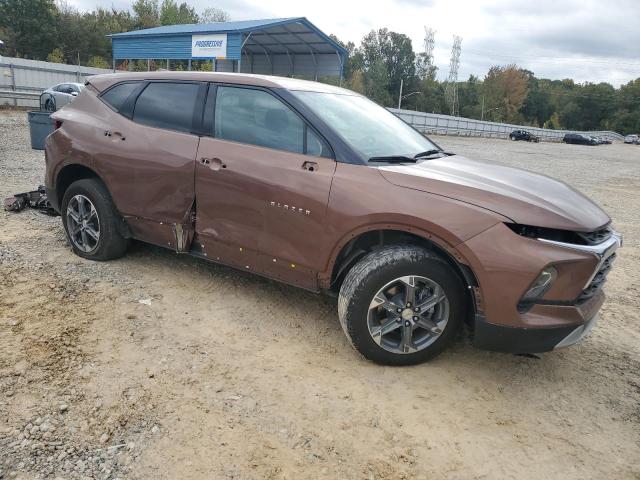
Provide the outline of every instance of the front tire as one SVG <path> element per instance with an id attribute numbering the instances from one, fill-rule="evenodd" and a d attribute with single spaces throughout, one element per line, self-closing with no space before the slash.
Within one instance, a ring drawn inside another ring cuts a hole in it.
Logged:
<path id="1" fill-rule="evenodd" d="M 128 241 L 121 233 L 119 228 L 122 221 L 105 186 L 101 181 L 92 178 L 78 180 L 70 185 L 65 192 L 61 206 L 61 214 L 64 228 L 69 242 L 75 254 L 83 258 L 100 261 L 112 260 L 123 256 L 126 252 Z"/>
<path id="2" fill-rule="evenodd" d="M 340 289 L 338 311 L 342 327 L 353 347 L 368 359 L 380 364 L 391 365 L 410 365 L 424 362 L 437 356 L 452 342 L 461 326 L 467 311 L 467 299 L 462 281 L 450 265 L 439 256 L 425 249 L 411 245 L 395 245 L 382 248 L 366 255 L 349 271 Z"/>

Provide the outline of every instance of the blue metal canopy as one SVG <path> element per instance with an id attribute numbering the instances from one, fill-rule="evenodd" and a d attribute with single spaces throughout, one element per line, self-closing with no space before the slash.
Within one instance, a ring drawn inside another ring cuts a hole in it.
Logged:
<path id="1" fill-rule="evenodd" d="M 133 59 L 199 60 L 206 59 L 214 60 L 216 71 L 237 71 L 292 76 L 316 77 L 323 76 L 342 76 L 342 67 L 349 52 L 304 17 L 287 18 L 237 21 L 206 24 L 185 24 L 164 26 L 108 35 L 112 38 L 114 65 L 116 60 Z"/>

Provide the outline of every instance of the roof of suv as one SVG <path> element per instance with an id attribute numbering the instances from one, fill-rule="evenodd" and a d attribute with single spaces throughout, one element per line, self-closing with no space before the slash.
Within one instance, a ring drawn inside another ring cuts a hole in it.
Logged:
<path id="1" fill-rule="evenodd" d="M 275 76 L 238 73 L 209 72 L 162 71 L 164 72 L 122 72 L 92 76 L 87 79 L 87 83 L 102 91 L 119 82 L 136 80 L 163 80 L 186 81 L 208 81 L 277 88 L 283 88 L 289 90 L 309 91 L 327 93 L 335 93 L 359 95 L 355 92 L 327 84 L 304 80 Z"/>

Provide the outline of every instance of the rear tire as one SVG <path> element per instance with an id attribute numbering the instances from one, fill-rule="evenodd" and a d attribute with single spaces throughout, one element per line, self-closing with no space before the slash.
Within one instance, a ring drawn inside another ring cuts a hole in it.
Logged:
<path id="1" fill-rule="evenodd" d="M 127 252 L 128 240 L 121 233 L 122 220 L 116 209 L 106 188 L 100 180 L 91 178 L 78 180 L 72 183 L 65 192 L 61 206 L 61 215 L 64 228 L 69 242 L 75 254 L 83 258 L 100 261 L 112 260 L 121 257 Z"/>
<path id="2" fill-rule="evenodd" d="M 436 254 L 422 248 L 411 245 L 395 245 L 381 248 L 364 256 L 348 273 L 340 289 L 338 307 L 340 322 L 353 347 L 366 358 L 377 363 L 387 365 L 410 365 L 425 362 L 440 354 L 454 339 L 462 324 L 467 311 L 467 298 L 462 281 L 449 264 Z M 444 295 L 442 301 L 434 302 Z"/>

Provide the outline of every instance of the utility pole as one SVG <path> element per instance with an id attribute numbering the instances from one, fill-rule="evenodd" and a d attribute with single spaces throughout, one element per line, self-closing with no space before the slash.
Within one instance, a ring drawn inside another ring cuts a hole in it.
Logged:
<path id="1" fill-rule="evenodd" d="M 434 64 L 433 57 L 433 53 L 435 41 L 435 30 L 431 28 L 424 27 L 425 32 L 424 43 L 424 51 L 425 69 L 427 75 L 431 75 L 433 71 Z"/>
<path id="2" fill-rule="evenodd" d="M 459 65 L 460 63 L 461 45 L 462 37 L 454 35 L 454 39 L 450 61 L 449 74 L 447 82 L 447 87 L 445 91 L 445 98 L 451 107 L 451 116 L 457 116 L 459 112 L 457 85 Z"/>
<path id="3" fill-rule="evenodd" d="M 483 92 L 482 99 L 481 116 L 481 120 L 482 122 L 484 118 L 484 114 L 485 98 L 484 93 Z"/>
<path id="4" fill-rule="evenodd" d="M 398 101 L 398 109 L 402 108 L 401 107 L 402 96 L 403 86 L 403 79 L 401 79 L 400 88 L 399 96 Z"/>

